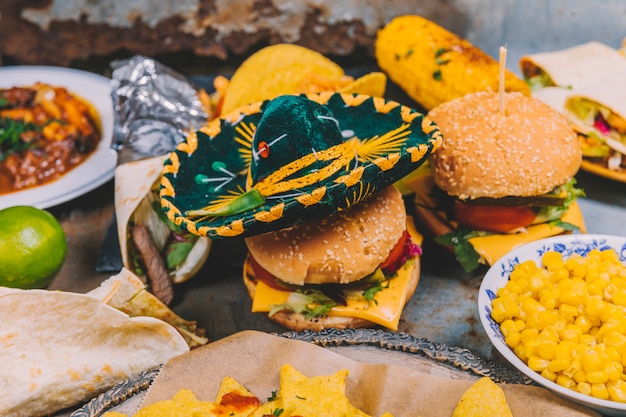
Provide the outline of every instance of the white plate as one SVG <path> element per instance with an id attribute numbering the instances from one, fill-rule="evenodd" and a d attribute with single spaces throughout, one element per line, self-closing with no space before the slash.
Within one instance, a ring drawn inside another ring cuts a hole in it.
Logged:
<path id="1" fill-rule="evenodd" d="M 571 234 L 539 240 L 516 248 L 497 261 L 487 272 L 481 284 L 478 297 L 478 305 L 480 320 L 492 344 L 508 362 L 537 383 L 573 401 L 594 409 L 605 415 L 626 415 L 626 403 L 604 400 L 582 394 L 559 385 L 545 378 L 527 366 L 509 347 L 505 342 L 498 324 L 491 316 L 492 301 L 496 296 L 497 290 L 505 286 L 515 265 L 531 260 L 541 266 L 541 256 L 547 251 L 556 251 L 561 253 L 564 258 L 577 254 L 584 256 L 593 249 L 599 249 L 612 248 L 616 250 L 622 263 L 626 263 L 626 237 L 595 234 Z"/>
<path id="2" fill-rule="evenodd" d="M 0 68 L 0 88 L 8 88 L 14 86 L 27 86 L 39 82 L 57 86 L 62 86 L 93 104 L 100 116 L 102 127 L 102 138 L 97 148 L 87 159 L 64 175 L 49 183 L 39 186 L 7 194 L 0 195 L 0 209 L 17 205 L 29 205 L 41 208 L 48 208 L 70 200 L 88 192 L 105 183 L 113 177 L 117 159 L 117 154 L 111 147 L 114 120 L 113 107 L 109 79 L 93 73 L 62 67 L 34 66 L 9 66 Z"/>

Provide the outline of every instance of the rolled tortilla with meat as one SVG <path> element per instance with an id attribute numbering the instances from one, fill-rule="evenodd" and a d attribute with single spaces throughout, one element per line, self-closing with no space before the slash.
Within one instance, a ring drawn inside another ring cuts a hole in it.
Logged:
<path id="1" fill-rule="evenodd" d="M 554 86 L 571 89 L 577 89 L 592 83 L 598 78 L 617 70 L 626 71 L 626 59 L 618 50 L 599 42 L 590 42 L 561 50 L 531 54 L 522 57 L 519 63 L 524 79 L 529 83 L 533 91 L 546 87 Z"/>
<path id="2" fill-rule="evenodd" d="M 111 388 L 120 381 L 163 364 L 172 358 L 190 351 L 187 343 L 175 328 L 161 320 L 151 317 L 130 317 L 126 314 L 89 295 L 59 291 L 11 289 L 0 294 L 0 309 L 3 313 L 3 323 L 0 327 L 0 339 L 2 343 L 2 365 L 0 369 L 0 414 L 4 417 L 25 417 L 50 415 L 58 411 L 84 402 Z"/>
<path id="3" fill-rule="evenodd" d="M 167 306 L 173 299 L 173 284 L 184 282 L 196 274 L 206 261 L 211 247 L 211 240 L 197 236 L 182 230 L 167 219 L 161 209 L 158 196 L 161 170 L 166 156 L 159 156 L 126 163 L 118 166 L 115 172 L 115 207 L 122 260 L 124 266 L 148 283 L 149 290 Z"/>
<path id="4" fill-rule="evenodd" d="M 579 133 L 584 159 L 587 165 L 582 167 L 589 169 L 592 164 L 607 168 L 610 172 L 620 173 L 619 178 L 626 180 L 626 86 L 625 82 L 626 70 L 622 72 L 614 71 L 593 83 L 571 92 L 567 96 L 564 103 L 565 112 L 572 122 L 573 128 Z"/>

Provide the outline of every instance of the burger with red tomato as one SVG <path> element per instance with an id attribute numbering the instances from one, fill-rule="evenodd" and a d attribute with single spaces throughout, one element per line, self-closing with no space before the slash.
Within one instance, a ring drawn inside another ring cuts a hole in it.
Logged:
<path id="1" fill-rule="evenodd" d="M 244 267 L 244 282 L 253 301 L 251 311 L 268 314 L 269 318 L 287 328 L 298 331 L 334 328 L 338 329 L 381 326 L 396 330 L 402 310 L 415 291 L 420 276 L 421 235 L 414 229 L 412 219 L 407 216 L 403 197 L 393 184 L 354 206 L 326 217 L 276 231 L 245 238 L 249 252 Z"/>
<path id="2" fill-rule="evenodd" d="M 427 116 L 437 123 L 444 137 L 443 145 L 430 159 L 431 175 L 424 175 L 410 185 L 416 192 L 418 221 L 434 236 L 436 241 L 453 250 L 464 269 L 471 272 L 482 264 L 491 264 L 511 249 L 527 242 L 576 230 L 584 232 L 584 222 L 576 201 L 584 192 L 576 187 L 575 175 L 581 164 L 581 150 L 574 132 L 564 117 L 555 109 L 539 100 L 516 93 L 507 93 L 502 96 L 492 92 L 478 92 L 443 104 L 431 110 Z"/>

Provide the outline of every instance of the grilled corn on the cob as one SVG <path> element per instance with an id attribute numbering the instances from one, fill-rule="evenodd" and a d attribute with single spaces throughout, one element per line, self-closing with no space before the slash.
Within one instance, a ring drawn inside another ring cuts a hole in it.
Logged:
<path id="1" fill-rule="evenodd" d="M 380 68 L 413 99 L 425 109 L 429 110 L 444 102 L 463 96 L 469 93 L 486 90 L 498 91 L 499 79 L 499 62 L 468 41 L 459 37 L 433 22 L 418 15 L 404 15 L 394 19 L 378 32 L 375 44 L 375 55 Z M 526 95 L 530 95 L 530 89 L 526 82 L 508 70 L 505 73 L 505 91 L 520 91 Z"/>

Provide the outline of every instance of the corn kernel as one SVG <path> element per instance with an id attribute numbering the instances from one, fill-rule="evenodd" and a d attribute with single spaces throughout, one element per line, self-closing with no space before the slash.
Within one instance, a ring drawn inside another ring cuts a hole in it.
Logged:
<path id="1" fill-rule="evenodd" d="M 530 356 L 528 360 L 528 364 L 529 368 L 537 372 L 541 372 L 542 371 L 548 367 L 550 363 L 550 361 L 537 356 Z"/>
<path id="2" fill-rule="evenodd" d="M 606 307 L 606 303 L 601 296 L 595 295 L 589 297 L 586 307 L 586 311 L 588 315 L 592 318 L 597 317 L 601 317 Z"/>
<path id="3" fill-rule="evenodd" d="M 598 370 L 600 371 L 587 372 L 586 377 L 587 381 L 592 384 L 597 383 L 605 383 L 609 380 L 608 375 L 608 373 L 604 370 Z"/>
<path id="4" fill-rule="evenodd" d="M 576 318 L 575 321 L 576 326 L 577 326 L 581 329 L 582 333 L 586 333 L 591 329 L 592 325 L 592 320 L 586 314 L 582 314 Z"/>
<path id="5" fill-rule="evenodd" d="M 574 342 L 578 342 L 580 337 L 582 333 L 581 329 L 577 326 L 573 324 L 567 324 L 562 331 L 559 332 L 560 339 L 562 340 Z"/>
<path id="6" fill-rule="evenodd" d="M 597 398 L 604 399 L 609 399 L 609 395 L 608 390 L 605 384 L 603 383 L 593 383 L 592 382 L 591 387 L 592 396 Z"/>
<path id="7" fill-rule="evenodd" d="M 587 349 L 582 357 L 582 364 L 585 371 L 588 372 L 598 371 L 603 369 L 604 365 L 603 361 L 600 355 L 596 350 L 592 349 Z"/>
<path id="8" fill-rule="evenodd" d="M 556 268 L 564 268 L 564 262 L 562 256 L 560 252 L 552 251 L 548 251 L 543 254 L 541 260 L 543 265 L 550 270 L 554 270 Z"/>
<path id="9" fill-rule="evenodd" d="M 570 389 L 574 388 L 577 384 L 573 379 L 565 375 L 558 375 L 556 381 L 555 381 L 557 384 Z"/>
<path id="10" fill-rule="evenodd" d="M 615 381 L 611 381 L 606 384 L 610 399 L 614 401 L 621 402 L 626 402 L 626 382 L 622 380 L 617 380 Z"/>
<path id="11" fill-rule="evenodd" d="M 546 368 L 543 370 L 542 370 L 540 374 L 545 378 L 553 382 L 555 382 L 557 377 L 557 373 L 550 370 L 548 365 L 548 368 Z"/>
<path id="12" fill-rule="evenodd" d="M 505 336 L 505 342 L 509 347 L 513 349 L 519 345 L 521 337 L 519 332 L 512 332 Z"/>
<path id="13" fill-rule="evenodd" d="M 572 305 L 564 303 L 561 303 L 558 308 L 559 313 L 567 322 L 571 322 L 578 316 L 579 312 L 578 308 Z"/>
<path id="14" fill-rule="evenodd" d="M 527 328 L 520 332 L 521 340 L 522 343 L 526 344 L 533 340 L 537 340 L 539 332 L 536 328 Z"/>
<path id="15" fill-rule="evenodd" d="M 591 384 L 590 384 L 586 382 L 581 382 L 577 384 L 577 391 L 583 394 L 587 395 L 591 395 Z"/>
<path id="16" fill-rule="evenodd" d="M 541 340 L 537 347 L 537 352 L 540 358 L 548 360 L 553 360 L 556 356 L 557 344 L 555 341 L 547 340 Z"/>
<path id="17" fill-rule="evenodd" d="M 564 357 L 557 357 L 553 359 L 552 359 L 549 364 L 547 368 L 550 372 L 554 372 L 555 373 L 563 371 L 568 368 L 570 364 L 570 360 Z"/>
<path id="18" fill-rule="evenodd" d="M 517 332 L 517 327 L 515 323 L 512 319 L 505 319 L 500 325 L 500 329 L 504 336 L 506 336 L 512 332 Z"/>
<path id="19" fill-rule="evenodd" d="M 620 363 L 616 361 L 610 361 L 605 368 L 607 375 L 609 381 L 613 381 L 620 380 L 624 372 L 624 368 L 621 363 Z"/>

